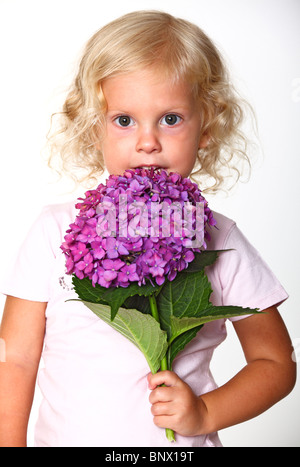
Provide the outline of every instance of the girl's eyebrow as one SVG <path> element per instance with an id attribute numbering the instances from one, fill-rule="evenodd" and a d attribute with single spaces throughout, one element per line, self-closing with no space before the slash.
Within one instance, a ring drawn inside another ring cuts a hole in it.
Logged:
<path id="1" fill-rule="evenodd" d="M 187 106 L 181 105 L 183 106 L 166 107 L 165 109 L 159 110 L 158 109 L 157 113 L 163 115 L 170 113 L 181 113 L 190 112 L 191 110 L 190 106 L 186 105 Z M 127 110 L 119 108 L 108 108 L 106 114 L 112 114 L 114 113 L 119 114 L 130 115 L 133 113 L 132 110 Z"/>
<path id="2" fill-rule="evenodd" d="M 112 119 L 112 120 L 121 116 L 127 116 L 131 118 L 133 118 L 133 117 L 132 113 L 125 111 L 120 111 L 116 109 L 117 110 L 110 110 L 106 111 L 105 115 L 107 119 Z"/>

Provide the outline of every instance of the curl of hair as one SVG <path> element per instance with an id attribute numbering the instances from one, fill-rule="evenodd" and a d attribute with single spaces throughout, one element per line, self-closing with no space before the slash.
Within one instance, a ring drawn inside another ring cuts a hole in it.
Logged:
<path id="1" fill-rule="evenodd" d="M 191 177 L 200 183 L 203 191 L 214 192 L 222 186 L 235 174 L 235 183 L 240 175 L 239 165 L 250 165 L 246 152 L 247 140 L 240 129 L 243 118 L 243 103 L 230 83 L 226 69 L 219 52 L 213 43 L 199 27 L 183 19 L 175 18 L 167 13 L 156 11 L 137 11 L 121 17 L 103 27 L 93 35 L 86 45 L 75 80 L 70 89 L 61 112 L 55 115 L 59 117 L 59 127 L 50 138 L 51 146 L 50 166 L 54 166 L 58 155 L 60 162 L 59 171 L 67 173 L 77 182 L 95 182 L 104 169 L 103 156 L 101 150 L 101 138 L 105 130 L 105 117 L 106 105 L 101 86 L 104 80 L 114 76 L 146 68 L 153 67 L 162 75 L 175 80 L 184 79 L 188 81 L 195 96 L 200 101 L 202 116 L 202 132 L 210 137 L 210 142 L 206 148 L 199 150 L 197 161 Z"/>

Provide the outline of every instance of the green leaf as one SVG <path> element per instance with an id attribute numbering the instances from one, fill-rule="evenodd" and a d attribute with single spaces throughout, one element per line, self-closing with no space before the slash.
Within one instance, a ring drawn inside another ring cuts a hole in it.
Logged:
<path id="1" fill-rule="evenodd" d="M 122 307 L 128 309 L 132 309 L 132 308 L 136 309 L 141 312 L 147 314 L 151 314 L 150 304 L 149 301 L 148 297 L 147 297 L 136 295 L 127 298 L 123 304 Z"/>
<path id="2" fill-rule="evenodd" d="M 94 287 L 91 280 L 87 278 L 80 279 L 74 275 L 72 277 L 72 281 L 75 291 L 80 299 L 83 300 L 94 303 L 106 303 L 104 299 L 102 298 L 103 294 L 107 291 L 107 289 L 97 284 Z"/>
<path id="3" fill-rule="evenodd" d="M 246 308 L 231 306 L 213 306 L 209 299 L 212 292 L 211 285 L 203 269 L 195 272 L 189 272 L 183 271 L 172 281 L 166 282 L 157 298 L 157 304 L 160 318 L 161 326 L 167 333 L 169 346 L 167 358 L 170 369 L 174 358 L 196 335 L 202 325 L 210 321 L 223 318 L 224 319 L 234 316 L 245 315 L 258 312 L 255 309 Z"/>
<path id="4" fill-rule="evenodd" d="M 184 333 L 189 330 L 200 326 L 206 323 L 219 319 L 225 319 L 237 316 L 246 315 L 256 313 L 259 311 L 248 308 L 244 308 L 236 306 L 212 306 L 198 314 L 198 317 L 185 317 L 179 318 L 172 316 L 170 320 L 171 322 L 171 327 L 172 335 L 170 340 L 169 338 L 169 343 L 173 342 L 178 336 Z"/>
<path id="5" fill-rule="evenodd" d="M 171 371 L 172 367 L 172 364 L 174 359 L 179 352 L 184 349 L 185 346 L 193 339 L 194 339 L 199 331 L 203 326 L 204 325 L 199 326 L 191 329 L 178 336 L 169 346 L 167 354 L 168 366 L 168 367 Z"/>
<path id="6" fill-rule="evenodd" d="M 142 296 L 146 297 L 150 295 L 154 292 L 158 292 L 161 286 L 155 285 L 154 286 L 149 282 L 144 285 L 139 286 L 137 282 L 133 282 L 126 288 L 120 287 L 108 288 L 108 289 L 97 284 L 93 286 L 92 282 L 89 278 L 80 279 L 73 275 L 72 280 L 75 291 L 80 299 L 86 301 L 93 303 L 99 303 L 111 305 L 111 320 L 114 319 L 119 309 L 129 297 L 138 296 Z M 147 313 L 148 305 L 144 301 L 139 301 L 142 306 L 144 304 L 145 311 L 140 310 Z"/>
<path id="7" fill-rule="evenodd" d="M 254 313 L 258 310 L 231 306 L 213 306 L 210 300 L 212 289 L 204 270 L 206 266 L 214 263 L 220 253 L 228 250 L 206 251 L 195 255 L 195 259 L 186 270 L 180 272 L 173 281 L 167 281 L 161 286 L 154 286 L 149 283 L 140 287 L 136 282 L 131 283 L 129 287 L 125 288 L 120 287 L 107 289 L 98 285 L 94 287 L 89 279 L 79 279 L 73 275 L 73 283 L 76 292 L 83 303 L 108 324 L 121 333 L 137 346 L 144 354 L 152 372 L 156 372 L 167 351 L 168 366 L 170 370 L 173 361 L 177 354 L 190 342 L 205 323 L 218 319 Z M 150 314 L 150 309 L 148 297 L 153 294 L 155 295 L 159 312 L 160 326 Z"/>
<path id="8" fill-rule="evenodd" d="M 231 250 L 205 250 L 200 253 L 201 252 L 194 252 L 195 257 L 193 261 L 189 264 L 188 268 L 184 271 L 186 273 L 195 272 L 203 270 L 205 267 L 210 265 L 214 263 L 218 257 L 220 253 L 225 252 Z"/>
<path id="9" fill-rule="evenodd" d="M 113 321 L 115 317 L 118 312 L 120 306 L 124 303 L 127 298 L 137 295 L 146 297 L 152 294 L 160 288 L 160 286 L 154 286 L 150 283 L 146 283 L 145 285 L 139 286 L 137 282 L 132 282 L 128 287 L 124 288 L 122 287 L 106 289 L 105 293 L 103 294 L 103 298 L 111 307 L 111 320 Z"/>
<path id="10" fill-rule="evenodd" d="M 83 301 L 84 305 L 86 306 L 100 318 L 120 333 L 138 347 L 145 357 L 152 373 L 158 372 L 160 362 L 165 355 L 168 347 L 166 333 L 160 329 L 159 323 L 150 315 L 142 313 L 136 310 L 120 308 L 113 322 L 111 319 L 111 312 L 110 307 L 102 304 L 97 304 Z"/>
<path id="11" fill-rule="evenodd" d="M 209 282 L 203 270 L 198 272 L 178 274 L 174 281 L 167 281 L 163 287 L 160 293 L 157 297 L 157 301 L 162 328 L 167 332 L 169 341 L 172 335 L 171 320 L 171 316 L 182 317 L 197 317 L 199 312 L 212 306 L 209 301 L 212 290 Z"/>

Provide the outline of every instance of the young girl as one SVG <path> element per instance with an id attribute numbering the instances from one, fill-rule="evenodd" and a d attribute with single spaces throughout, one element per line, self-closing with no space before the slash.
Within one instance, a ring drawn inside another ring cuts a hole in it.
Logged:
<path id="1" fill-rule="evenodd" d="M 76 215 L 75 202 L 46 207 L 33 226 L 21 249 L 15 267 L 1 288 L 7 297 L 0 335 L 6 346 L 6 362 L 0 365 L 0 446 L 25 446 L 27 426 L 41 354 L 44 362 L 38 378 L 43 397 L 35 432 L 35 446 L 171 446 L 165 436 L 164 427 L 176 431 L 176 446 L 221 446 L 217 431 L 256 416 L 290 393 L 295 381 L 295 365 L 291 358 L 292 349 L 288 333 L 276 307 L 288 297 L 285 291 L 256 251 L 231 220 L 215 212 L 218 229 L 213 230 L 208 249 L 232 249 L 206 270 L 213 289 L 212 301 L 214 305 L 238 305 L 261 309 L 265 314 L 231 319 L 247 360 L 246 366 L 224 386 L 217 388 L 209 369 L 212 352 L 226 337 L 225 319 L 207 323 L 174 361 L 174 372 L 163 371 L 151 376 L 145 358 L 135 346 L 88 310 L 83 304 L 67 300 L 77 297 L 71 287 L 71 277 L 65 275 L 65 259 L 60 248 L 66 231 Z M 200 175 L 200 187 L 215 190 L 224 182 L 223 169 L 236 170 L 237 159 L 247 160 L 239 127 L 242 116 L 241 107 L 231 87 L 218 51 L 204 33 L 194 25 L 161 12 L 146 11 L 129 14 L 109 24 L 96 33 L 87 44 L 75 82 L 64 105 L 60 135 L 62 168 L 74 176 L 78 167 L 84 169 L 84 177 L 93 180 L 105 169 L 114 175 L 139 167 L 156 167 L 185 176 Z"/>

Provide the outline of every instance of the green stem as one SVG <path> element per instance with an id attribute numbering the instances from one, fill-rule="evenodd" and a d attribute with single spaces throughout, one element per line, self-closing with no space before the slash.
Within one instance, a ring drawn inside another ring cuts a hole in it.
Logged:
<path id="1" fill-rule="evenodd" d="M 160 321 L 158 309 L 156 299 L 154 294 L 153 294 L 149 296 L 149 300 L 151 312 L 152 315 L 160 325 Z M 167 439 L 172 442 L 176 441 L 175 440 L 175 436 L 174 431 L 168 428 L 165 429 Z M 168 370 L 167 356 L 165 355 L 161 361 L 160 366 L 160 368 L 163 372 L 163 370 Z"/>
<path id="2" fill-rule="evenodd" d="M 150 307 L 152 316 L 154 317 L 156 321 L 160 324 L 160 321 L 158 309 L 156 299 L 154 294 L 153 294 L 149 296 Z M 168 368 L 166 354 L 161 361 L 160 368 L 162 370 L 167 370 Z"/>

